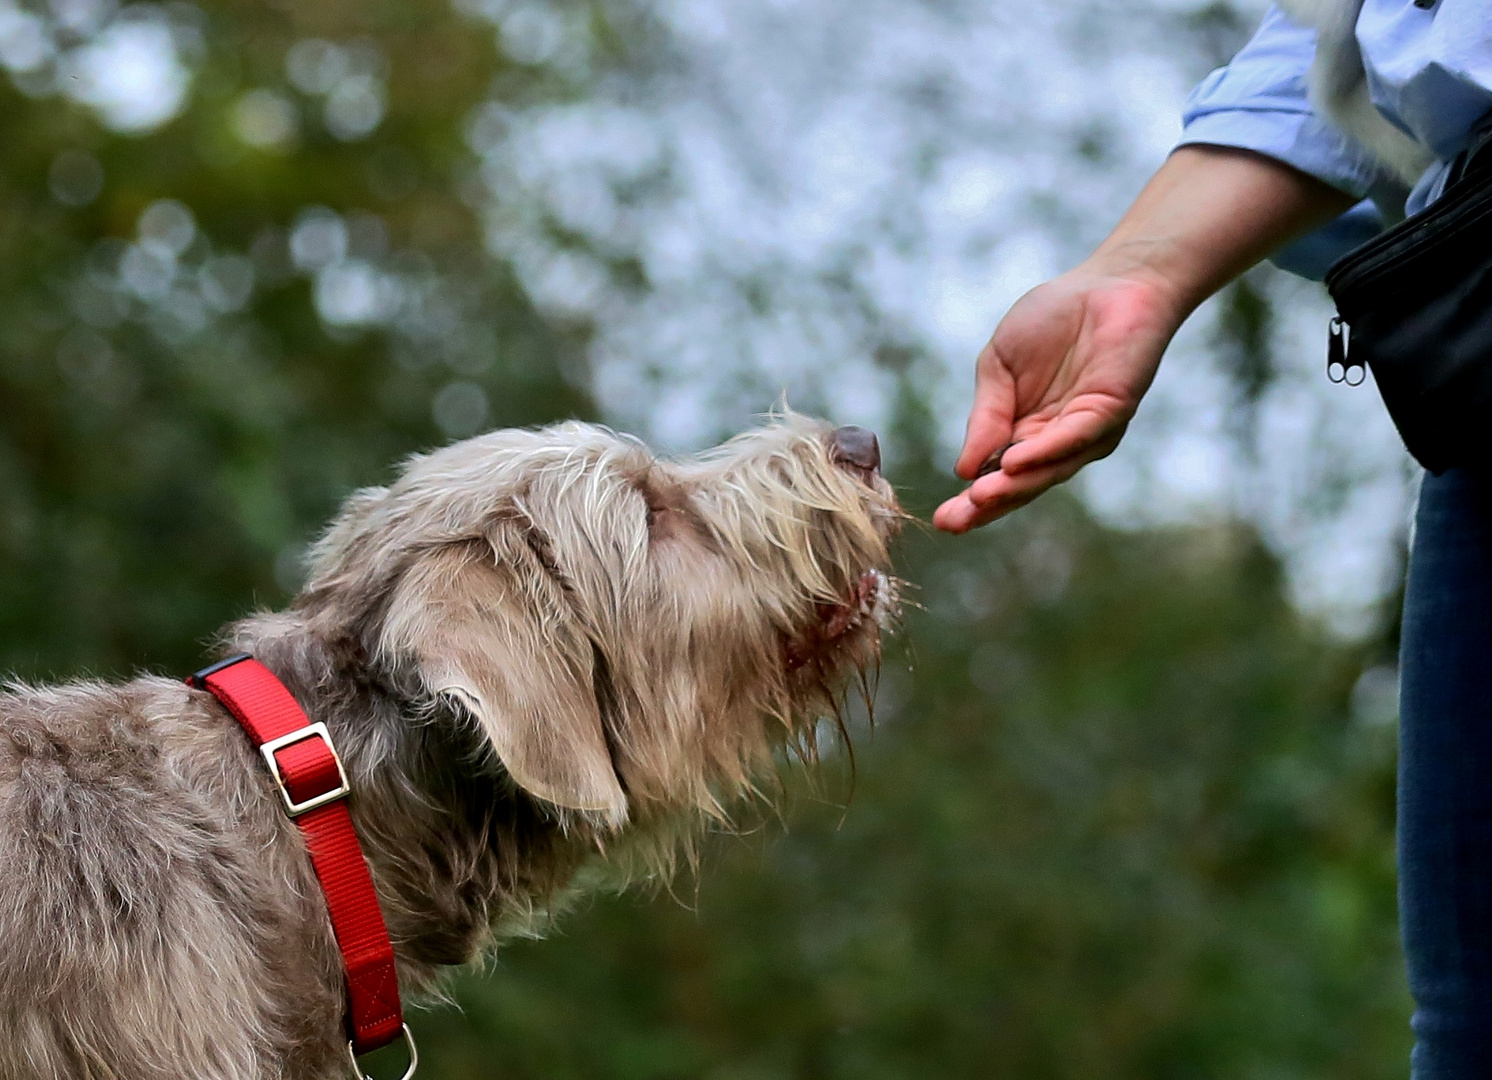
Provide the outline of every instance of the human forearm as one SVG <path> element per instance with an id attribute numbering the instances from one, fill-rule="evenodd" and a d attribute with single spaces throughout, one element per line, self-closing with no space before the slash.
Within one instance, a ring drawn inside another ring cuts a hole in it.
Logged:
<path id="1" fill-rule="evenodd" d="M 1357 199 L 1279 161 L 1243 150 L 1206 146 L 1185 146 L 1175 151 L 1149 182 L 1109 236 L 1084 263 L 1086 268 L 1099 274 L 1146 279 L 1160 286 L 1174 305 L 1177 326 L 1203 300 L 1284 243 L 1341 214 L 1353 205 Z"/>

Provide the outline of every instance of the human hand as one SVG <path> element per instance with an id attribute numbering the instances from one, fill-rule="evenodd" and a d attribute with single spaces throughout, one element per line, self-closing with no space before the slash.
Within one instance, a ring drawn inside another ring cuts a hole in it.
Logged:
<path id="1" fill-rule="evenodd" d="M 1150 180 L 1112 232 L 1083 265 L 1029 292 L 1011 308 L 978 358 L 974 402 L 956 472 L 971 484 L 936 510 L 933 524 L 954 534 L 969 531 L 1019 507 L 1114 449 L 1152 380 L 1165 347 L 1186 316 L 1206 298 L 1278 246 L 1345 212 L 1357 198 L 1273 158 L 1234 148 L 1187 144 L 1175 150 Z"/>
<path id="2" fill-rule="evenodd" d="M 1007 313 L 978 357 L 975 394 L 963 447 L 955 471 L 971 485 L 937 509 L 932 522 L 939 528 L 956 534 L 981 526 L 1019 507 L 1075 474 L 1083 465 L 1112 453 L 1152 380 L 1163 352 L 1189 308 L 1157 277 L 1137 273 L 1117 274 L 1086 264 L 1028 292 Z"/>

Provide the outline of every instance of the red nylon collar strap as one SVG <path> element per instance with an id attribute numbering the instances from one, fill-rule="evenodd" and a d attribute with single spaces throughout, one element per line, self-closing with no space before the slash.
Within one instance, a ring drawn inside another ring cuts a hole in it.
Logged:
<path id="1" fill-rule="evenodd" d="M 211 692 L 236 718 L 266 759 L 291 817 L 301 829 L 325 897 L 346 977 L 348 1002 L 347 1025 L 353 1051 L 359 1055 L 391 1043 L 404 1032 L 393 950 L 367 865 L 345 801 L 348 791 L 345 773 L 324 725 L 312 723 L 279 679 L 263 665 L 244 653 L 204 669 L 187 679 L 191 686 Z"/>

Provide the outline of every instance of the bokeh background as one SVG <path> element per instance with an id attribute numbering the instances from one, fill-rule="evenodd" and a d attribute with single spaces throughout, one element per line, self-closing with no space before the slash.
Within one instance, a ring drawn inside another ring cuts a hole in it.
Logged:
<path id="1" fill-rule="evenodd" d="M 682 453 L 738 429 L 785 391 L 795 407 L 878 428 L 907 508 L 925 518 L 947 492 L 976 350 L 1007 303 L 1094 243 L 1174 142 L 1185 91 L 1245 40 L 1262 7 L 1237 0 L 339 0 L 126 4 L 105 0 L 0 0 L 0 667 L 27 678 L 195 669 L 217 626 L 255 605 L 281 604 L 300 583 L 304 547 L 349 489 L 385 479 L 401 455 L 484 429 L 575 416 L 603 419 Z M 786 769 L 787 805 L 709 843 L 697 879 L 585 905 L 547 941 L 516 943 L 415 1021 L 429 1078 L 1184 1080 L 1371 1080 L 1405 1075 L 1408 1005 L 1398 965 L 1392 866 L 1396 605 L 1413 477 L 1370 388 L 1329 388 L 1320 371 L 1326 305 L 1319 289 L 1263 267 L 1228 289 L 1185 328 L 1122 449 L 1071 486 L 976 536 L 954 540 L 911 528 L 898 559 L 919 590 L 882 672 L 875 724 L 852 718 L 856 760 L 832 750 L 816 783 Z"/>

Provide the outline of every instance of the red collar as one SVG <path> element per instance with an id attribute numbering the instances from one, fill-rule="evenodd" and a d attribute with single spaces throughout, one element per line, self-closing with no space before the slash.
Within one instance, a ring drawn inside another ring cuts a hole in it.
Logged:
<path id="1" fill-rule="evenodd" d="M 191 686 L 211 692 L 239 722 L 263 757 L 284 801 L 286 812 L 301 829 L 326 900 L 347 981 L 349 1052 L 355 1056 L 381 1047 L 404 1035 L 412 1058 L 407 1080 L 417 1060 L 413 1040 L 403 1022 L 393 950 L 365 858 L 345 802 L 350 792 L 347 777 L 324 723 L 311 723 L 290 693 L 271 671 L 247 654 L 240 654 L 201 670 L 186 680 Z"/>

